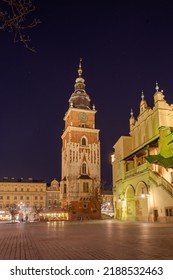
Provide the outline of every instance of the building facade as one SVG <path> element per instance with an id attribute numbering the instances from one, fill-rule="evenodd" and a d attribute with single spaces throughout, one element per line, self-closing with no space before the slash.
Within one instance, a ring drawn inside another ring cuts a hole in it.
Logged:
<path id="1" fill-rule="evenodd" d="M 37 219 L 38 211 L 46 207 L 46 190 L 47 184 L 43 181 L 34 180 L 30 178 L 26 180 L 22 178 L 18 179 L 5 177 L 0 180 L 0 220 L 6 219 L 10 218 L 10 214 L 16 213 L 15 219 L 19 219 L 24 220 L 27 218 L 28 220 L 32 220 Z"/>
<path id="2" fill-rule="evenodd" d="M 173 104 L 169 105 L 164 98 L 163 91 L 160 91 L 157 83 L 156 86 L 156 91 L 154 95 L 154 105 L 151 109 L 147 104 L 142 91 L 141 101 L 139 108 L 139 114 L 136 120 L 131 109 L 130 124 L 130 136 L 121 136 L 114 146 L 114 152 L 112 156 L 113 193 L 114 207 L 115 211 L 114 215 L 116 219 L 123 220 L 128 220 L 147 221 L 151 222 L 156 221 L 173 221 L 173 135 L 172 131 L 173 127 Z"/>
<path id="3" fill-rule="evenodd" d="M 96 113 L 95 106 L 90 107 L 90 98 L 85 89 L 85 81 L 82 76 L 82 71 L 81 62 L 79 63 L 78 76 L 75 83 L 74 90 L 69 100 L 69 107 L 64 117 L 65 127 L 62 136 L 62 170 L 61 191 L 61 207 L 69 210 L 70 216 L 71 219 L 96 218 L 100 218 L 100 203 L 99 199 L 100 193 L 100 149 L 99 130 L 95 126 L 95 117 Z"/>
<path id="4" fill-rule="evenodd" d="M 60 198 L 60 187 L 59 182 L 55 179 L 51 182 L 50 186 L 47 186 L 46 197 L 46 210 L 53 210 L 57 209 L 61 207 Z"/>
<path id="5" fill-rule="evenodd" d="M 101 217 L 102 219 L 106 219 L 114 217 L 114 210 L 113 199 L 113 195 L 112 191 L 108 190 L 102 190 L 101 193 Z"/>

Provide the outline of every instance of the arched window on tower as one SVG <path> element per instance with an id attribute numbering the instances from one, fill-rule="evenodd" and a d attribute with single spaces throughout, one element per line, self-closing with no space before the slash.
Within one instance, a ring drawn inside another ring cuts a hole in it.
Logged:
<path id="1" fill-rule="evenodd" d="M 87 166 L 85 162 L 82 164 L 82 174 L 84 174 L 82 175 L 87 174 Z"/>
<path id="2" fill-rule="evenodd" d="M 81 144 L 82 146 L 86 146 L 88 141 L 87 140 L 87 139 L 84 135 L 81 140 Z"/>

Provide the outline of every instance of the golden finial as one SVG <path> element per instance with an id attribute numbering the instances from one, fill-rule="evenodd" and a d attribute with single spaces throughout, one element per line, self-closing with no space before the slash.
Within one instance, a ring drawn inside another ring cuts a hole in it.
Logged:
<path id="1" fill-rule="evenodd" d="M 156 82 L 156 87 L 155 88 L 157 92 L 159 91 L 159 87 L 157 81 Z"/>
<path id="2" fill-rule="evenodd" d="M 131 107 L 131 111 L 130 114 L 132 118 L 133 116 L 133 109 Z"/>
<path id="3" fill-rule="evenodd" d="M 80 60 L 78 72 L 79 78 L 82 74 L 82 68 L 81 61 L 82 63 L 82 58 L 80 58 Z"/>
<path id="4" fill-rule="evenodd" d="M 144 93 L 142 89 L 142 92 L 141 99 L 144 100 Z"/>

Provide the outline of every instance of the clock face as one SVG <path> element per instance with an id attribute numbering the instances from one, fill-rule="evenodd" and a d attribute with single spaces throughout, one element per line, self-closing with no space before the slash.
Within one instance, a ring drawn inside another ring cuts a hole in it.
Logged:
<path id="1" fill-rule="evenodd" d="M 86 122 L 87 121 L 87 117 L 86 113 L 82 112 L 80 112 L 79 115 L 79 120 L 83 122 Z"/>

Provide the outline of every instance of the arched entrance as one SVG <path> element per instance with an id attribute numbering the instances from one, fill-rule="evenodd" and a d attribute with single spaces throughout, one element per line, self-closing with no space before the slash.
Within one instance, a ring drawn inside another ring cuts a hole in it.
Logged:
<path id="1" fill-rule="evenodd" d="M 126 190 L 125 195 L 126 200 L 127 212 L 127 220 L 135 220 L 136 218 L 135 200 L 134 198 L 135 194 L 135 193 L 134 189 L 132 185 L 129 185 Z"/>
<path id="2" fill-rule="evenodd" d="M 137 184 L 135 193 L 136 205 L 136 220 L 143 221 L 148 221 L 148 189 L 146 184 L 144 184 L 146 183 L 142 181 Z"/>

